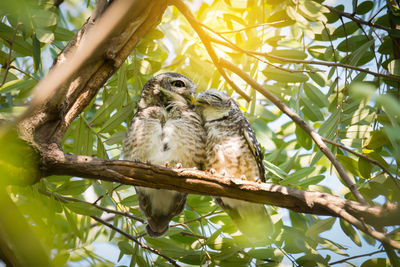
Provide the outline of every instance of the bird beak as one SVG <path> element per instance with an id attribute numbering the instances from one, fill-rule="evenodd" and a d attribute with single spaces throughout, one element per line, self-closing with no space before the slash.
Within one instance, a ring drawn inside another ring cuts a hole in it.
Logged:
<path id="1" fill-rule="evenodd" d="M 195 105 L 197 100 L 194 95 L 191 95 L 190 98 L 190 105 Z"/>

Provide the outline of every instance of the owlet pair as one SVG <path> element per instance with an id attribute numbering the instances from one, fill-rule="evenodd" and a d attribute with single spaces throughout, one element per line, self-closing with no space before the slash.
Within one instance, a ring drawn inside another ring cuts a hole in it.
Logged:
<path id="1" fill-rule="evenodd" d="M 196 100 L 196 111 L 192 104 L 196 86 L 190 79 L 183 75 L 176 73 L 163 73 L 152 78 L 144 85 L 135 115 L 132 120 L 124 143 L 122 155 L 125 160 L 148 162 L 158 165 L 164 165 L 168 162 L 172 166 L 191 168 L 195 167 L 201 170 L 211 170 L 217 174 L 251 180 L 265 181 L 265 172 L 262 161 L 263 156 L 249 123 L 233 99 L 218 90 L 213 89 L 207 90 L 199 94 Z M 141 211 L 147 219 L 146 232 L 153 237 L 162 236 L 167 230 L 171 219 L 182 212 L 185 206 L 187 194 L 171 190 L 157 189 L 135 186 Z M 242 233 L 251 238 L 264 238 L 271 232 L 272 224 L 264 205 L 222 197 L 215 197 L 216 202 L 227 212 Z"/>

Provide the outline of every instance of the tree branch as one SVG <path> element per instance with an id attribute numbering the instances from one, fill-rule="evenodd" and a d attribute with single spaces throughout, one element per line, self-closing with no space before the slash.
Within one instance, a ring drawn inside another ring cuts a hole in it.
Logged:
<path id="1" fill-rule="evenodd" d="M 80 30 L 59 56 L 50 72 L 36 87 L 36 92 L 29 108 L 20 119 L 20 129 L 22 137 L 33 144 L 40 143 L 54 143 L 59 144 L 67 128 L 72 121 L 90 102 L 104 83 L 121 65 L 141 38 L 154 26 L 158 24 L 166 7 L 166 0 L 150 1 L 142 1 L 138 0 L 132 1 L 114 0 L 96 21 L 89 20 Z"/>
<path id="2" fill-rule="evenodd" d="M 329 263 L 330 266 L 333 265 L 346 262 L 350 260 L 362 257 L 368 257 L 373 255 L 376 254 L 386 252 L 383 250 L 379 250 L 381 251 L 376 251 L 369 253 L 364 254 L 350 257 L 344 259 Z"/>
<path id="3" fill-rule="evenodd" d="M 354 16 L 354 14 L 349 13 L 338 10 L 332 7 L 327 5 L 322 5 L 327 8 L 332 12 L 338 15 L 338 16 L 345 17 L 359 24 L 367 25 L 373 27 L 387 31 L 389 34 L 391 31 L 391 29 L 382 25 L 373 23 L 374 22 L 369 21 L 365 21 Z"/>
<path id="4" fill-rule="evenodd" d="M 397 225 L 400 214 L 400 208 L 396 205 L 390 205 L 383 207 L 365 205 L 354 201 L 344 200 L 338 197 L 324 193 L 304 191 L 277 185 L 265 183 L 258 183 L 212 175 L 202 171 L 187 169 L 171 169 L 165 167 L 127 161 L 98 159 L 86 156 L 79 156 L 66 154 L 59 150 L 50 150 L 45 156 L 45 163 L 43 167 L 43 175 L 68 175 L 117 182 L 124 184 L 166 189 L 189 193 L 227 197 L 286 208 L 299 212 L 338 217 L 340 215 L 320 203 L 322 199 L 358 218 L 362 218 L 371 225 Z"/>
<path id="5" fill-rule="evenodd" d="M 145 244 L 141 242 L 135 237 L 125 232 L 111 224 L 95 216 L 92 216 L 90 217 L 102 224 L 117 232 L 136 243 L 144 249 L 148 250 L 153 253 L 158 255 L 164 258 L 170 263 L 174 266 L 179 266 L 181 265 L 177 264 L 175 260 L 163 254 L 159 251 L 153 248 L 148 246 Z"/>

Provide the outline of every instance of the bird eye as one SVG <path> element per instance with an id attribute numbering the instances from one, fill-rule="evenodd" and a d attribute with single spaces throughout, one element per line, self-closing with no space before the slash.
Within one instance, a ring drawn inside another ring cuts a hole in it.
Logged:
<path id="1" fill-rule="evenodd" d="M 185 87 L 185 86 L 184 82 L 183 82 L 179 80 L 175 80 L 177 81 L 172 81 L 171 84 L 172 86 L 179 87 Z"/>
<path id="2" fill-rule="evenodd" d="M 220 96 L 216 95 L 211 95 L 212 97 L 213 98 L 219 101 L 222 101 L 222 98 Z"/>

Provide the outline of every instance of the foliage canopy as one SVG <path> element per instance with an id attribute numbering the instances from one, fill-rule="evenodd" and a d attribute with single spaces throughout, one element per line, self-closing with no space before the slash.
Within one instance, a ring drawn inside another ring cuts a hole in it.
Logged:
<path id="1" fill-rule="evenodd" d="M 338 1 L 331 7 L 331 1 L 287 0 L 216 0 L 186 2 L 208 35 L 218 56 L 236 65 L 294 111 L 323 137 L 336 143 L 328 145 L 368 203 L 382 206 L 386 202 L 398 203 L 400 199 L 400 182 L 397 177 L 400 160 L 400 31 L 399 7 L 395 1 Z M 357 246 L 378 246 L 375 239 L 356 229 L 345 220 L 298 213 L 274 207 L 267 207 L 274 224 L 274 234 L 255 246 L 240 234 L 230 218 L 218 208 L 210 196 L 190 195 L 184 212 L 174 219 L 174 223 L 164 238 L 154 239 L 144 235 L 144 218 L 140 212 L 133 187 L 109 182 L 62 176 L 51 176 L 32 186 L 12 186 L 8 188 L 10 195 L 47 250 L 55 266 L 79 264 L 94 266 L 115 266 L 95 249 L 99 242 L 107 242 L 119 247 L 118 261 L 125 255 L 124 261 L 132 266 L 167 265 L 169 261 L 146 248 L 151 247 L 163 255 L 176 260 L 180 264 L 222 266 L 275 266 L 283 261 L 298 266 L 324 266 L 352 256 L 340 240 L 326 238 L 328 231 L 342 231 Z M 73 122 L 64 136 L 62 144 L 64 152 L 119 160 L 122 143 L 142 87 L 147 80 L 159 72 L 172 71 L 187 75 L 197 84 L 199 92 L 211 88 L 224 90 L 236 99 L 249 120 L 264 150 L 268 182 L 305 190 L 337 194 L 346 199 L 355 200 L 348 188 L 307 133 L 267 99 L 235 74 L 228 73 L 230 79 L 245 93 L 238 94 L 222 76 L 197 34 L 182 14 L 172 5 L 166 9 L 161 23 L 142 38 L 120 69 L 102 87 L 95 98 Z M 12 120 L 25 110 L 31 99 L 32 88 L 46 75 L 53 61 L 80 28 L 94 7 L 94 1 L 81 2 L 70 0 L 58 5 L 46 0 L 19 1 L 3 1 L 0 5 L 0 119 Z M 0 144 L 4 149 L 0 154 L 0 175 L 6 176 L 8 157 L 16 148 L 6 144 L 10 140 L 2 137 Z M 391 264 L 386 254 L 382 253 L 374 258 L 356 259 L 364 266 L 382 266 Z M 138 239 L 136 243 L 107 226 L 107 220 L 114 227 Z M 390 238 L 399 241 L 398 228 L 392 227 Z M 103 221 L 93 221 L 93 217 L 101 217 Z M 245 94 L 252 100 L 246 101 Z"/>

